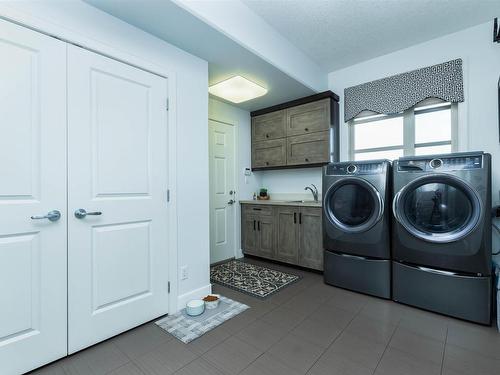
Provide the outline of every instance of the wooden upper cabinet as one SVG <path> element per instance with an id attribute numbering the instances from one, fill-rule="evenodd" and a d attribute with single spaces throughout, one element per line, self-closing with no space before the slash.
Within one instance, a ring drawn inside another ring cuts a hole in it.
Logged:
<path id="1" fill-rule="evenodd" d="M 329 131 L 315 133 L 290 137 L 287 138 L 287 165 L 292 165 L 326 163 L 329 161 L 330 147 L 330 138 Z"/>
<path id="2" fill-rule="evenodd" d="M 329 91 L 252 112 L 252 169 L 275 169 L 324 165 L 331 160 L 338 161 L 339 151 L 339 97 L 330 91 Z"/>
<path id="3" fill-rule="evenodd" d="M 254 117 L 252 119 L 252 141 L 255 142 L 266 140 L 277 139 L 286 137 L 286 117 L 284 109 L 279 111 L 273 112 Z"/>
<path id="4" fill-rule="evenodd" d="M 286 165 L 286 139 L 284 138 L 282 139 L 270 140 L 266 141 L 256 142 L 252 144 L 252 168 L 258 168 L 273 167 L 282 166 Z"/>
<path id="5" fill-rule="evenodd" d="M 301 135 L 316 132 L 325 131 L 329 129 L 331 124 L 330 99 L 326 98 L 318 101 L 304 104 L 294 107 L 286 109 L 287 127 L 287 136 Z"/>

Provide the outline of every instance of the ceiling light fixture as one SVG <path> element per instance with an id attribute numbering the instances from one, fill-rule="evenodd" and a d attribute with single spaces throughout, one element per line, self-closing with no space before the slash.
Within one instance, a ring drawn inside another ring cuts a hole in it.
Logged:
<path id="1" fill-rule="evenodd" d="M 265 95 L 269 91 L 265 88 L 243 77 L 238 75 L 213 85 L 209 87 L 209 93 L 218 97 L 225 99 L 234 103 L 240 103 Z"/>

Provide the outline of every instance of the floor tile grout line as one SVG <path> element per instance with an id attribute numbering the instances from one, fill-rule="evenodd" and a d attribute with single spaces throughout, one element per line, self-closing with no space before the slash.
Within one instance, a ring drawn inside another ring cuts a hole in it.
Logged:
<path id="1" fill-rule="evenodd" d="M 356 313 L 355 313 L 351 319 L 340 332 L 330 344 L 325 348 L 321 354 L 307 370 L 305 374 L 309 373 L 311 370 L 316 364 L 330 348 L 338 339 L 352 322 L 361 312 L 362 308 Z"/>
<path id="2" fill-rule="evenodd" d="M 392 333 L 391 336 L 387 342 L 387 343 L 382 354 L 379 359 L 376 366 L 372 372 L 372 374 L 375 374 L 386 352 L 389 347 L 390 343 L 396 332 L 400 322 L 399 320 L 398 324 Z"/>
<path id="3" fill-rule="evenodd" d="M 445 358 L 448 337 L 449 323 L 447 323 L 446 331 L 446 335 L 444 343 L 442 358 L 441 365 L 441 369 L 440 374 L 443 375 Z"/>

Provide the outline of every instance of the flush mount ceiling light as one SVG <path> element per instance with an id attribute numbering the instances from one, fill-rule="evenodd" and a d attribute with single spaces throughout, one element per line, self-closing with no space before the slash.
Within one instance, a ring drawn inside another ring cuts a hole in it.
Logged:
<path id="1" fill-rule="evenodd" d="M 230 78 L 209 87 L 209 93 L 235 103 L 240 103 L 265 95 L 268 91 L 267 89 L 256 84 L 241 76 L 234 76 Z"/>

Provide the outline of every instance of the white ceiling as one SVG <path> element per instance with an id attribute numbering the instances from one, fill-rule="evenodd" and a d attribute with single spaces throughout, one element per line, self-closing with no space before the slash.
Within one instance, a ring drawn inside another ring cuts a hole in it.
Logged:
<path id="1" fill-rule="evenodd" d="M 327 71 L 332 71 L 348 66 L 475 25 L 492 20 L 496 16 L 500 16 L 500 0 L 494 0 L 278 0 L 242 0 L 245 4 Z"/>

